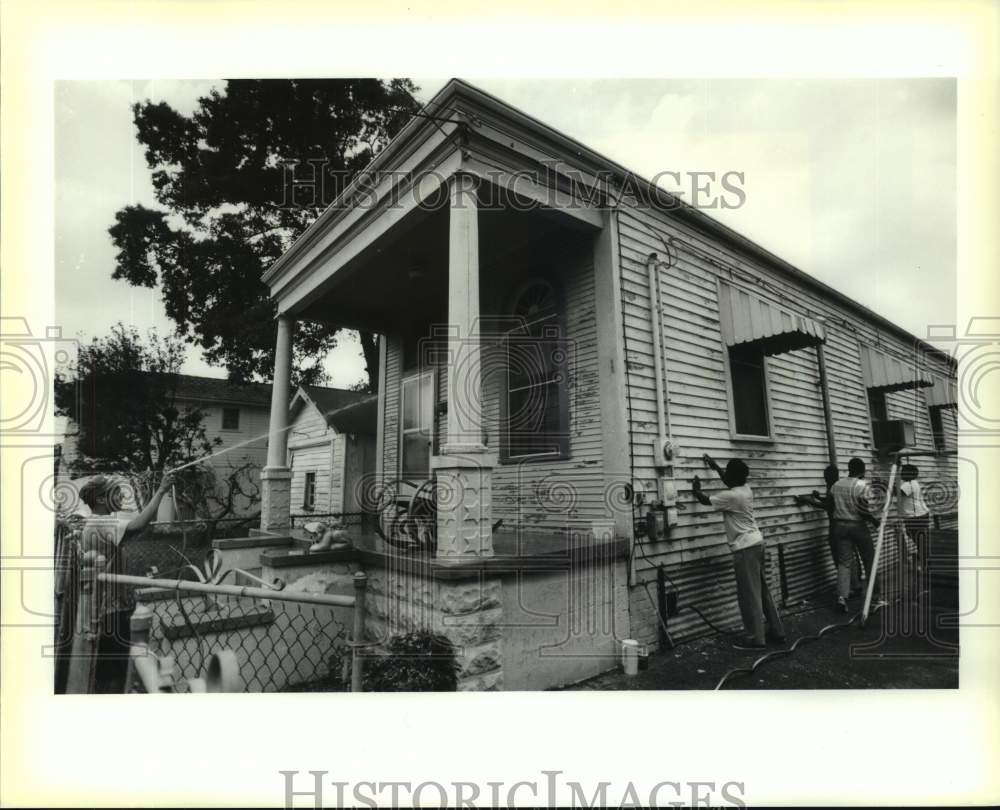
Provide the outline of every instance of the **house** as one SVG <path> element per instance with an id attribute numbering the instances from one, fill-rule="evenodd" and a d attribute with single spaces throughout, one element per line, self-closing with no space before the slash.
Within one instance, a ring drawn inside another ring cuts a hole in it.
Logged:
<path id="1" fill-rule="evenodd" d="M 904 446 L 930 454 L 919 461 L 926 486 L 955 494 L 956 460 L 935 452 L 956 446 L 955 364 L 894 324 L 576 141 L 464 82 L 453 79 L 263 276 L 279 311 L 270 439 L 263 479 L 262 530 L 287 531 L 295 484 L 286 460 L 290 362 L 297 320 L 368 330 L 381 334 L 375 470 L 381 486 L 405 478 L 436 482 L 436 548 L 405 549 L 359 532 L 349 559 L 316 558 L 316 566 L 364 567 L 369 577 L 369 635 L 377 641 L 402 630 L 427 625 L 449 636 L 460 651 L 461 689 L 531 689 L 562 685 L 616 666 L 625 637 L 656 646 L 666 622 L 674 639 L 706 631 L 698 611 L 717 624 L 738 620 L 732 566 L 719 515 L 693 506 L 690 477 L 706 476 L 701 455 L 745 458 L 750 466 L 759 520 L 772 548 L 773 589 L 788 604 L 833 583 L 825 515 L 797 504 L 793 496 L 821 486 L 823 466 L 859 455 L 871 463 L 873 477 L 885 477 L 891 451 Z"/>
<path id="2" fill-rule="evenodd" d="M 361 512 L 363 487 L 366 480 L 374 475 L 376 441 L 377 396 L 340 389 L 300 385 L 290 404 L 290 426 L 288 444 L 288 466 L 291 472 L 290 492 L 292 513 L 323 515 Z"/>
<path id="3" fill-rule="evenodd" d="M 246 466 L 241 485 L 251 497 L 260 491 L 260 472 L 266 461 L 272 386 L 259 383 L 235 384 L 224 379 L 178 374 L 173 387 L 176 407 L 181 411 L 189 408 L 202 411 L 206 438 L 213 446 L 214 457 L 208 462 L 221 477 Z M 367 396 L 340 389 L 312 386 L 298 392 L 291 406 L 305 421 L 294 429 L 309 432 L 308 413 L 299 407 L 305 395 L 310 403 L 322 403 L 323 411 L 317 415 L 321 422 L 334 409 L 357 402 Z M 78 454 L 75 423 L 69 420 L 60 458 L 61 469 L 68 470 L 68 465 Z M 256 513 L 260 507 L 258 497 L 245 498 L 238 496 L 234 499 L 233 517 Z M 360 438 L 364 431 L 357 430 L 338 435 L 345 448 L 351 439 L 352 446 L 365 447 L 371 442 Z M 310 433 L 305 439 L 294 433 L 289 445 L 290 465 L 296 458 L 296 453 L 302 443 L 318 438 Z M 341 417 L 345 425 L 357 428 L 357 415 L 346 414 Z M 360 454 L 356 460 L 352 451 L 350 465 L 361 468 L 365 457 Z M 304 455 L 299 457 L 300 464 L 308 458 Z M 339 507 L 321 511 L 340 511 Z"/>
<path id="4" fill-rule="evenodd" d="M 203 414 L 203 423 L 206 438 L 213 446 L 213 454 L 235 447 L 232 451 L 217 456 L 209 462 L 221 477 L 246 466 L 242 485 L 248 493 L 258 493 L 260 488 L 260 472 L 266 459 L 271 392 L 271 385 L 258 383 L 234 384 L 224 379 L 182 374 L 176 374 L 172 385 L 175 407 L 182 412 L 187 408 L 200 410 Z M 68 470 L 68 466 L 79 454 L 76 423 L 70 419 L 67 423 L 61 456 L 62 469 Z M 257 499 L 237 496 L 234 500 L 233 516 L 253 514 L 259 510 Z"/>

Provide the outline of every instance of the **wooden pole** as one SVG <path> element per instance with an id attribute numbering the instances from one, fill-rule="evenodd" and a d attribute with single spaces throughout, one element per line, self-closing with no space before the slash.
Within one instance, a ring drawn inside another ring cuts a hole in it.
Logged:
<path id="1" fill-rule="evenodd" d="M 892 500 L 892 494 L 899 461 L 897 457 L 892 464 L 881 520 L 879 527 L 872 565 L 869 574 L 865 600 L 860 621 L 862 627 L 866 624 L 869 613 L 879 561 L 884 539 L 885 528 Z"/>
<path id="2" fill-rule="evenodd" d="M 67 694 L 85 694 L 93 691 L 97 650 L 100 633 L 100 598 L 98 575 L 105 565 L 105 558 L 91 549 L 83 557 L 76 625 L 66 689 Z"/>
<path id="3" fill-rule="evenodd" d="M 351 692 L 362 692 L 363 659 L 361 652 L 361 646 L 364 640 L 365 606 L 367 582 L 367 575 L 363 572 L 356 572 L 354 576 L 354 587 L 355 591 L 354 604 L 354 623 L 352 637 L 352 659 Z"/>

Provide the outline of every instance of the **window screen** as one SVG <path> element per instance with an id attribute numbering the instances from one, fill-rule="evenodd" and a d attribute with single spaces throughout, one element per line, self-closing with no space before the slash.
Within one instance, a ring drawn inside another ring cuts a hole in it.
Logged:
<path id="1" fill-rule="evenodd" d="M 316 493 L 316 472 L 306 472 L 303 493 L 303 507 L 306 509 L 312 509 L 315 507 Z"/>
<path id="2" fill-rule="evenodd" d="M 429 372 L 405 378 L 402 384 L 402 410 L 401 433 L 400 472 L 403 478 L 421 482 L 428 477 L 430 470 L 430 457 L 433 438 L 434 410 L 434 374 Z"/>
<path id="3" fill-rule="evenodd" d="M 729 355 L 735 430 L 737 434 L 749 436 L 770 436 L 765 367 L 765 359 L 762 349 L 753 343 L 746 346 L 729 347 Z"/>
<path id="4" fill-rule="evenodd" d="M 239 417 L 240 415 L 239 408 L 233 407 L 223 408 L 222 417 L 222 429 L 227 430 L 239 430 Z"/>
<path id="5" fill-rule="evenodd" d="M 939 452 L 944 452 L 947 448 L 941 410 L 941 407 L 930 407 L 929 410 L 930 421 L 935 449 Z"/>
<path id="6" fill-rule="evenodd" d="M 505 461 L 535 457 L 568 457 L 567 427 L 568 413 L 566 386 L 567 345 L 562 334 L 561 320 L 554 289 L 547 281 L 537 280 L 526 285 L 514 301 L 513 312 L 520 324 L 505 334 L 503 344 L 506 375 L 506 392 L 501 430 L 501 456 Z"/>

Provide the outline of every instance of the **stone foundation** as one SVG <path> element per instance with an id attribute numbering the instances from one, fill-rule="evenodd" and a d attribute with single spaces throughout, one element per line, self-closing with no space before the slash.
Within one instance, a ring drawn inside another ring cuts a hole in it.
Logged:
<path id="1" fill-rule="evenodd" d="M 367 629 L 370 640 L 384 645 L 392 635 L 424 629 L 440 634 L 454 645 L 459 667 L 458 691 L 502 690 L 503 677 L 501 639 L 503 631 L 502 584 L 498 577 L 456 581 L 432 578 L 419 560 L 411 566 L 386 569 L 368 569 Z"/>

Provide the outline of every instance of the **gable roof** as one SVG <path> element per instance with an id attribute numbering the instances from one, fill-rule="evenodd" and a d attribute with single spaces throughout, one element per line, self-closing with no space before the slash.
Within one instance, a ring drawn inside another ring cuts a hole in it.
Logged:
<path id="1" fill-rule="evenodd" d="M 941 354 L 935 347 L 857 301 L 798 268 L 678 197 L 569 136 L 485 91 L 461 79 L 452 78 L 390 141 L 365 169 L 357 173 L 340 194 L 263 274 L 262 279 L 266 283 L 280 273 L 315 241 L 317 236 L 351 208 L 347 203 L 358 191 L 362 179 L 391 167 L 425 131 L 442 128 L 438 120 L 445 120 L 452 108 L 461 112 L 484 113 L 521 128 L 555 157 L 562 156 L 598 176 L 608 176 L 620 184 L 627 183 L 629 187 L 644 186 L 650 202 L 669 216 L 674 216 L 789 277 L 810 287 L 879 326 L 937 356 Z M 957 365 L 956 359 L 946 354 L 942 358 L 953 367 Z"/>
<path id="2" fill-rule="evenodd" d="M 345 389 L 317 386 L 299 386 L 289 406 L 293 417 L 297 410 L 307 404 L 312 405 L 323 417 L 329 426 L 341 432 L 369 432 L 364 430 L 342 430 L 330 419 L 333 414 L 373 397 L 377 400 L 377 395 Z M 373 423 L 371 432 L 375 432 Z"/>

